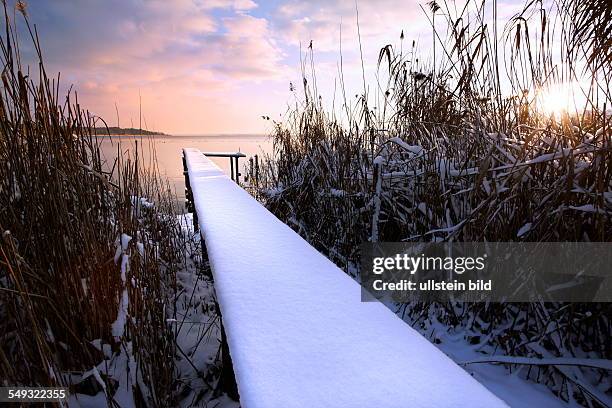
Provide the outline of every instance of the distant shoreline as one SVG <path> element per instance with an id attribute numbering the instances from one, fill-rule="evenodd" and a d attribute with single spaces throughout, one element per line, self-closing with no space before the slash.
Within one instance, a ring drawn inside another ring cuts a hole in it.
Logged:
<path id="1" fill-rule="evenodd" d="M 131 134 L 127 133 L 121 134 L 103 132 L 105 133 L 97 132 L 97 136 L 108 136 L 112 138 L 125 138 L 146 136 L 157 137 L 183 139 L 195 138 L 216 139 L 223 139 L 234 138 L 238 139 L 243 138 L 265 138 L 269 136 L 266 134 L 171 134 L 159 133 L 137 134 Z"/>
<path id="2" fill-rule="evenodd" d="M 118 137 L 127 137 L 148 136 L 167 136 L 172 137 L 172 135 L 171 135 L 160 133 L 135 134 L 129 133 L 122 134 L 110 133 L 105 133 L 101 135 L 103 136 Z M 98 133 L 96 134 L 99 136 L 102 134 Z"/>
<path id="3" fill-rule="evenodd" d="M 169 136 L 163 132 L 155 131 L 150 131 L 141 129 L 131 128 L 109 127 L 96 127 L 95 130 L 96 134 L 100 133 L 104 135 L 117 136 Z"/>

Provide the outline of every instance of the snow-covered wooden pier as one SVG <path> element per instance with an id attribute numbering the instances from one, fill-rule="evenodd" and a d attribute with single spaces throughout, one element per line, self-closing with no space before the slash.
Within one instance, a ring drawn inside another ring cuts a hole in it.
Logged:
<path id="1" fill-rule="evenodd" d="M 268 211 L 197 149 L 186 148 L 183 153 L 192 197 L 209 259 L 242 408 L 339 407 L 353 408 L 376 407 L 395 408 L 416 407 L 501 407 L 506 405 L 428 341 L 380 303 L 361 303 L 360 285 Z"/>

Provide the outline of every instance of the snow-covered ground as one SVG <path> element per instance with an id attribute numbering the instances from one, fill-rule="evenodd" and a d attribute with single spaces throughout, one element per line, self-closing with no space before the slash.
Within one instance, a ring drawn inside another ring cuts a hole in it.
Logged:
<path id="1" fill-rule="evenodd" d="M 208 267 L 206 262 L 202 259 L 199 235 L 193 231 L 192 215 L 178 216 L 189 244 L 183 269 L 177 272 L 177 293 L 174 309 L 168 311 L 168 323 L 173 325 L 177 345 L 176 362 L 176 374 L 179 400 L 177 405 L 181 407 L 201 407 L 236 408 L 240 405 L 217 391 L 218 374 L 220 362 L 219 353 L 220 328 L 211 278 L 206 273 Z M 136 407 L 132 387 L 138 380 L 136 362 L 132 354 L 132 341 L 123 341 L 119 352 L 113 352 L 110 346 L 99 339 L 92 342 L 93 346 L 102 352 L 104 359 L 97 365 L 82 375 L 72 374 L 71 379 L 74 384 L 84 384 L 90 393 L 99 392 L 92 396 L 81 393 L 71 395 L 68 401 L 68 407 L 93 408 L 107 407 L 107 394 L 112 396 L 112 402 L 123 408 Z M 126 283 L 125 277 L 128 270 L 128 243 L 132 238 L 124 234 L 117 239 L 117 251 L 115 262 L 121 265 L 122 283 Z M 124 288 L 122 298 L 116 321 L 112 324 L 113 334 L 120 342 L 128 317 L 127 313 L 128 301 L 127 292 Z M 110 382 L 112 390 L 107 389 Z"/>
<path id="2" fill-rule="evenodd" d="M 553 408 L 569 408 L 568 404 L 558 398 L 544 385 L 523 379 L 520 375 L 529 366 L 520 366 L 511 373 L 504 366 L 488 363 L 464 365 L 464 369 L 496 395 L 502 399 L 513 408 L 530 408 L 534 407 Z M 436 346 L 455 361 L 459 363 L 476 360 L 484 356 L 479 351 L 480 345 L 473 345 L 466 341 L 463 333 L 449 334 L 448 330 L 440 323 L 436 323 L 427 327 L 424 332 L 434 333 Z"/>
<path id="3" fill-rule="evenodd" d="M 80 384 L 89 390 L 92 394 L 99 390 L 94 396 L 81 393 L 72 394 L 68 401 L 68 406 L 72 407 L 91 408 L 107 407 L 107 400 L 112 400 L 121 407 L 131 408 L 135 406 L 133 394 L 133 385 L 139 381 L 136 361 L 133 352 L 131 341 L 123 341 L 119 352 L 113 352 L 110 344 L 103 343 L 101 339 L 97 339 L 91 342 L 94 347 L 102 353 L 104 360 L 81 375 L 71 375 L 71 383 Z M 122 294 L 116 319 L 112 326 L 112 334 L 118 342 L 123 338 L 127 322 L 129 301 L 126 279 L 129 269 L 129 257 L 128 244 L 133 238 L 126 234 L 122 234 L 117 239 L 116 243 L 117 247 L 114 262 L 120 265 L 120 270 L 122 286 Z M 109 390 L 110 385 L 115 389 Z M 147 389 L 144 385 L 141 389 Z"/>

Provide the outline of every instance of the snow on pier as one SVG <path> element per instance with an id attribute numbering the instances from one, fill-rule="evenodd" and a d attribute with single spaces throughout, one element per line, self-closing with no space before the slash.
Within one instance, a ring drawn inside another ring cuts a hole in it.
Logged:
<path id="1" fill-rule="evenodd" d="M 210 262 L 242 406 L 246 408 L 340 407 L 349 408 L 378 407 L 392 408 L 419 407 L 500 407 L 507 406 L 427 340 L 378 302 L 362 303 L 359 285 L 243 190 L 197 149 L 185 148 L 184 155 L 194 202 Z"/>

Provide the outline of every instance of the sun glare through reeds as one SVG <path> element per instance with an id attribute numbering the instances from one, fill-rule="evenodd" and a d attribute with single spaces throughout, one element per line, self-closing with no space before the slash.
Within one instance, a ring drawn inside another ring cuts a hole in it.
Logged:
<path id="1" fill-rule="evenodd" d="M 542 88 L 536 90 L 536 94 L 535 98 L 536 108 L 548 116 L 552 115 L 558 118 L 565 114 L 577 115 L 582 113 L 583 109 L 588 105 L 584 90 L 589 88 L 577 82 L 569 82 L 555 84 Z"/>

